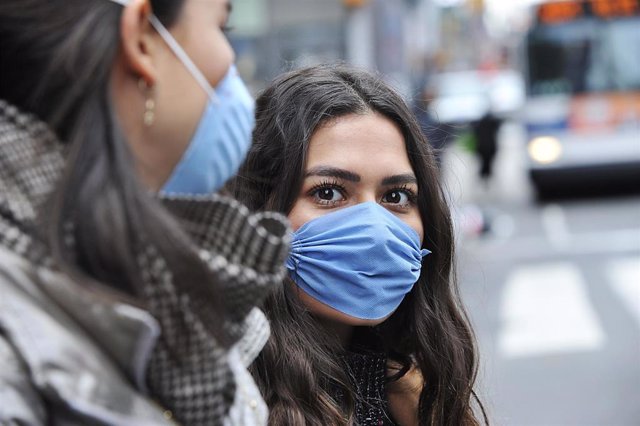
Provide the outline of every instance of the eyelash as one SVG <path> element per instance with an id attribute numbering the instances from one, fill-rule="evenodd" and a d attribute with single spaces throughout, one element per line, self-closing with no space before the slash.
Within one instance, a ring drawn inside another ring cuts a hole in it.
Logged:
<path id="1" fill-rule="evenodd" d="M 402 192 L 406 194 L 408 200 L 406 204 L 402 205 L 396 205 L 396 208 L 401 209 L 409 209 L 411 206 L 416 204 L 417 200 L 417 196 L 413 190 L 406 185 L 403 185 L 398 187 L 392 188 L 385 193 L 385 196 L 390 193 L 395 192 Z"/>
<path id="2" fill-rule="evenodd" d="M 228 34 L 234 30 L 236 28 L 232 26 L 230 26 L 225 24 L 225 25 L 222 26 L 221 29 L 223 33 Z"/>
<path id="3" fill-rule="evenodd" d="M 319 184 L 315 185 L 309 190 L 308 195 L 313 197 L 319 190 L 326 189 L 331 189 L 338 190 L 344 198 L 346 192 L 346 188 L 337 181 L 333 180 L 334 181 L 323 181 Z M 342 201 L 333 201 L 321 200 L 319 199 L 316 201 L 323 205 L 332 206 Z"/>
<path id="4" fill-rule="evenodd" d="M 416 204 L 417 200 L 417 196 L 415 192 L 406 185 L 395 187 L 388 190 L 383 197 L 383 198 L 388 194 L 394 192 L 402 192 L 407 195 L 408 203 L 401 205 L 395 205 L 396 208 L 405 210 Z M 308 192 L 308 196 L 314 196 L 319 190 L 328 189 L 338 190 L 344 198 L 346 195 L 346 188 L 337 181 L 333 180 L 334 181 L 324 181 L 312 187 Z M 323 205 L 331 206 L 339 203 L 344 200 L 332 201 L 317 199 L 316 201 Z"/>

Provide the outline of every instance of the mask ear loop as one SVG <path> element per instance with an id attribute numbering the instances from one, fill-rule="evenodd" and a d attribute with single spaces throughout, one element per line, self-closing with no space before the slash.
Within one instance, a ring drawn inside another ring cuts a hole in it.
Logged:
<path id="1" fill-rule="evenodd" d="M 204 90 L 208 97 L 217 104 L 218 100 L 215 92 L 206 78 L 193 62 L 183 49 L 155 15 L 151 14 L 149 20 L 153 27 L 157 31 L 173 52 L 181 61 Z M 127 6 L 130 0 L 109 0 L 123 6 Z"/>
<path id="2" fill-rule="evenodd" d="M 174 53 L 191 73 L 192 75 L 205 91 L 205 92 L 213 102 L 218 103 L 218 100 L 214 90 L 206 78 L 193 62 L 183 49 L 155 15 L 151 14 L 149 18 L 149 21 Z"/>

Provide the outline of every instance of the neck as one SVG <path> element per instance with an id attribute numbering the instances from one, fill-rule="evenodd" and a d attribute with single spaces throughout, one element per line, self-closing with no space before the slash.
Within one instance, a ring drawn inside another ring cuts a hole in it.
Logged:
<path id="1" fill-rule="evenodd" d="M 328 333 L 336 337 L 340 343 L 343 349 L 344 348 L 348 347 L 351 341 L 354 329 L 354 327 L 350 325 L 339 322 L 325 318 L 318 318 L 319 323 L 321 324 L 324 329 L 328 331 Z"/>

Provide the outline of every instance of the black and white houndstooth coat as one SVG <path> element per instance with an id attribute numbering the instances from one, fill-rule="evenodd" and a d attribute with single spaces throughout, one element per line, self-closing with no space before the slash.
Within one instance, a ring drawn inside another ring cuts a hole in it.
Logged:
<path id="1" fill-rule="evenodd" d="M 255 384 L 246 369 L 268 339 L 269 329 L 265 316 L 256 306 L 270 288 L 281 283 L 284 273 L 283 263 L 288 251 L 289 231 L 286 219 L 276 214 L 253 214 L 234 200 L 219 196 L 195 199 L 175 198 L 162 201 L 188 232 L 200 257 L 224 286 L 224 302 L 232 316 L 225 323 L 237 340 L 228 351 L 217 344 L 192 306 L 192 295 L 173 280 L 164 260 L 150 247 L 140 254 L 138 261 L 145 277 L 145 287 L 139 290 L 139 304 L 113 295 L 102 297 L 108 286 L 86 279 L 71 278 L 57 269 L 46 248 L 31 231 L 36 227 L 44 205 L 66 166 L 64 147 L 44 123 L 0 100 L 0 425 L 83 424 L 134 425 L 168 424 L 209 425 L 249 425 L 267 423 L 267 410 Z"/>

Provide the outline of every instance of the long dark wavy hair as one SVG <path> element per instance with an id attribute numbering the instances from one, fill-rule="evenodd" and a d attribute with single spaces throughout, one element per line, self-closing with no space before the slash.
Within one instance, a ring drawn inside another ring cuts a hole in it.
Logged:
<path id="1" fill-rule="evenodd" d="M 142 279 L 137 262 L 141 245 L 152 245 L 166 261 L 177 283 L 198 285 L 207 289 L 208 297 L 199 302 L 214 315 L 221 318 L 224 311 L 215 279 L 195 254 L 188 237 L 154 196 L 142 186 L 135 171 L 133 158 L 115 115 L 110 94 L 110 76 L 120 47 L 120 21 L 122 6 L 107 0 L 1 0 L 0 8 L 0 97 L 24 111 L 31 113 L 46 122 L 68 148 L 67 166 L 60 182 L 55 182 L 55 190 L 47 212 L 47 227 L 39 236 L 50 249 L 58 265 L 68 272 L 85 274 L 115 289 L 133 296 L 140 290 Z M 165 26 L 171 27 L 178 17 L 186 0 L 150 0 L 153 12 Z M 224 347 L 226 340 L 219 321 L 208 325 Z M 73 248 L 64 242 L 70 231 L 73 238 Z"/>
<path id="2" fill-rule="evenodd" d="M 414 366 L 423 374 L 425 384 L 421 392 L 418 416 L 421 424 L 458 426 L 480 424 L 476 413 L 479 409 L 486 424 L 486 417 L 473 389 L 477 371 L 477 358 L 474 336 L 460 302 L 454 269 L 454 241 L 450 214 L 445 195 L 440 185 L 434 155 L 413 116 L 400 96 L 377 76 L 340 65 L 326 65 L 298 70 L 280 76 L 258 97 L 253 145 L 237 179 L 229 187 L 235 196 L 252 208 L 274 210 L 289 214 L 303 185 L 306 158 L 311 137 L 318 128 L 332 119 L 350 114 L 379 113 L 395 123 L 403 134 L 409 158 L 419 186 L 418 204 L 425 235 L 423 246 L 433 251 L 424 260 L 420 278 L 393 315 L 380 326 L 358 329 L 361 339 L 403 366 L 396 380 Z M 338 355 L 338 342 L 327 333 L 304 307 L 290 285 L 284 285 L 268 297 L 265 309 L 271 322 L 272 336 L 253 366 L 253 373 L 270 408 L 270 425 L 307 425 L 322 426 L 354 423 L 354 395 Z M 335 386 L 343 387 L 351 397 L 339 402 L 335 396 Z"/>

